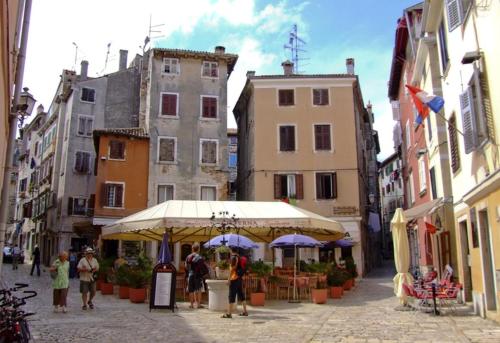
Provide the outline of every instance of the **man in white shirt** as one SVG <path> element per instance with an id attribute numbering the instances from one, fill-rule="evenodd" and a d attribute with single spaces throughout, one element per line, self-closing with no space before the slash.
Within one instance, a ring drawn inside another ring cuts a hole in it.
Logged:
<path id="1" fill-rule="evenodd" d="M 77 268 L 80 274 L 80 291 L 82 294 L 82 301 L 83 303 L 82 310 L 87 310 L 87 304 L 90 309 L 94 309 L 94 305 L 92 301 L 96 293 L 96 278 L 95 274 L 99 271 L 99 264 L 96 258 L 94 258 L 94 250 L 91 248 L 87 248 L 85 251 L 85 256 L 78 262 Z M 87 298 L 90 292 L 89 298 L 87 303 Z"/>

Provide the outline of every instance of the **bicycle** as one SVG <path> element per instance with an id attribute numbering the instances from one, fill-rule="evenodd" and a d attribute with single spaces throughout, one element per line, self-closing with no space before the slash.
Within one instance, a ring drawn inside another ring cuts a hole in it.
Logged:
<path id="1" fill-rule="evenodd" d="M 28 295 L 20 298 L 13 294 L 30 285 L 27 284 L 16 283 L 14 288 L 6 288 L 0 289 L 0 343 L 12 342 L 27 343 L 32 338 L 26 318 L 35 314 L 33 313 L 24 311 L 20 307 L 26 304 L 27 299 L 37 296 L 37 291 L 23 291 L 23 293 Z"/>

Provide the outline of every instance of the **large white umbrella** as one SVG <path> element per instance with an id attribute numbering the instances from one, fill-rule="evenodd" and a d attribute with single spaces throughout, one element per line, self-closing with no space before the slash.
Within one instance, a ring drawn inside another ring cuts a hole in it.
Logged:
<path id="1" fill-rule="evenodd" d="M 393 238 L 394 254 L 394 260 L 397 273 L 393 280 L 394 284 L 394 292 L 402 304 L 406 304 L 406 294 L 403 288 L 403 284 L 412 284 L 413 278 L 409 272 L 410 258 L 409 245 L 406 227 L 407 222 L 403 211 L 401 208 L 397 208 L 391 222 L 391 229 Z"/>

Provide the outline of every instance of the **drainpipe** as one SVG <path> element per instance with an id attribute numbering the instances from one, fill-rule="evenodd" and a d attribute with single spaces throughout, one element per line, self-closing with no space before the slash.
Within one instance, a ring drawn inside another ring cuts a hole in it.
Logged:
<path id="1" fill-rule="evenodd" d="M 7 144 L 5 166 L 3 178 L 3 185 L 0 204 L 0 250 L 2 253 L 0 256 L 0 276 L 1 274 L 3 259 L 3 251 L 8 217 L 9 197 L 10 177 L 11 173 L 14 169 L 13 162 L 14 149 L 15 145 L 17 129 L 17 115 L 14 113 L 10 113 L 9 124 L 10 124 L 9 133 Z M 16 108 L 17 104 L 19 103 L 23 80 L 26 53 L 31 9 L 32 0 L 26 0 L 25 4 L 22 28 L 22 34 L 21 41 L 17 63 L 15 81 L 15 87 L 14 96 L 11 108 Z"/>

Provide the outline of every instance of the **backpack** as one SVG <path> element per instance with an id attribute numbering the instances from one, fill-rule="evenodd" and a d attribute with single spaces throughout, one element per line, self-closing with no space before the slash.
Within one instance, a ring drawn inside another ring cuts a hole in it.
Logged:
<path id="1" fill-rule="evenodd" d="M 187 262 L 189 266 L 189 270 L 192 271 L 195 276 L 199 277 L 203 277 L 209 273 L 208 267 L 206 265 L 203 259 L 200 255 L 192 255 Z"/>
<path id="2" fill-rule="evenodd" d="M 237 273 L 238 277 L 242 277 L 246 274 L 247 270 L 247 260 L 246 256 L 240 256 L 238 259 Z"/>

